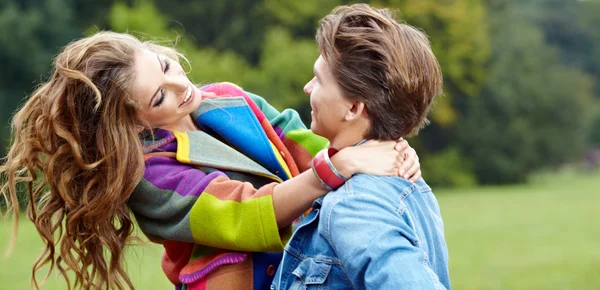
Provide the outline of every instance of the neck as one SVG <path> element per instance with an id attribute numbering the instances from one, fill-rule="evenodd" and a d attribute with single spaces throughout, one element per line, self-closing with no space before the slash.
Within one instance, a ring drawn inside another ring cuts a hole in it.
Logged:
<path id="1" fill-rule="evenodd" d="M 161 128 L 171 131 L 177 131 L 181 132 L 190 131 L 194 131 L 198 130 L 198 129 L 191 115 L 189 115 L 176 122 L 176 123 L 164 126 Z"/>
<path id="2" fill-rule="evenodd" d="M 339 130 L 337 134 L 331 138 L 328 138 L 330 142 L 330 147 L 340 150 L 346 147 L 352 146 L 364 139 L 370 127 L 370 120 L 364 115 L 347 122 L 343 126 L 341 130 Z"/>
<path id="3" fill-rule="evenodd" d="M 337 135 L 329 139 L 330 143 L 330 147 L 336 148 L 336 149 L 340 150 L 346 147 L 352 146 L 357 143 L 363 140 L 365 135 L 366 131 L 359 126 L 352 126 L 354 127 L 349 127 L 345 130 L 340 131 Z"/>

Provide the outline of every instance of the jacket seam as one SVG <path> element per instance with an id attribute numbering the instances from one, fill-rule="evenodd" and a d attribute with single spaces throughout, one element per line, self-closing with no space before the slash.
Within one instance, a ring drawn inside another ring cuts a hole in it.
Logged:
<path id="1" fill-rule="evenodd" d="M 347 198 L 351 196 L 356 196 L 354 193 L 351 180 L 344 184 L 345 193 L 344 197 L 336 201 L 330 208 L 327 213 L 326 218 L 326 225 L 327 232 L 325 237 L 336 257 L 339 258 L 341 271 L 343 272 L 345 277 L 348 281 L 351 286 L 352 284 L 352 289 L 356 289 L 352 279 L 350 278 L 348 273 L 344 266 L 336 249 L 333 244 L 331 237 L 330 231 L 331 225 L 331 215 L 335 206 L 336 206 Z"/>

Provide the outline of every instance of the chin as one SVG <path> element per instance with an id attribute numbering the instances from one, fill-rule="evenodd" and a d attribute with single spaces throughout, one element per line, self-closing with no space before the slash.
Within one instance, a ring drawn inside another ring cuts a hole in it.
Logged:
<path id="1" fill-rule="evenodd" d="M 200 105 L 202 101 L 202 98 L 195 98 L 191 104 L 189 104 L 189 109 L 190 113 L 194 112 Z"/>
<path id="2" fill-rule="evenodd" d="M 324 132 L 322 132 L 318 126 L 314 125 L 314 123 L 311 123 L 311 131 L 315 134 L 326 138 L 326 136 L 324 136 Z"/>
<path id="3" fill-rule="evenodd" d="M 314 121 L 311 121 L 310 128 L 313 133 L 318 134 L 318 130 L 319 131 L 317 126 L 316 125 Z"/>

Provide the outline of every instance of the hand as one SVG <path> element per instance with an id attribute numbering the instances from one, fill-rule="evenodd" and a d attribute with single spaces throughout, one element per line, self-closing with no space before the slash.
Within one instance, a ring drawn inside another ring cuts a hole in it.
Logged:
<path id="1" fill-rule="evenodd" d="M 383 175 L 390 176 L 399 174 L 399 170 L 402 169 L 406 172 L 412 168 L 412 163 L 406 161 L 405 150 L 411 149 L 406 141 L 400 144 L 396 141 L 384 141 L 370 140 L 360 145 L 353 147 L 347 147 L 341 150 L 335 155 L 331 159 L 334 165 L 339 172 L 347 178 L 357 173 L 361 173 L 375 175 Z"/>
<path id="2" fill-rule="evenodd" d="M 415 150 L 409 145 L 407 141 L 400 137 L 395 147 L 396 150 L 402 154 L 399 155 L 403 158 L 401 165 L 398 169 L 398 176 L 402 177 L 411 181 L 416 182 L 421 176 L 421 172 L 420 167 L 419 158 Z"/>

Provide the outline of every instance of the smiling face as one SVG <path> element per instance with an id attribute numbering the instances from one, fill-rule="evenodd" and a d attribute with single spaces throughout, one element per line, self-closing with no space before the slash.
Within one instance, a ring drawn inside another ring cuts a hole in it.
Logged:
<path id="1" fill-rule="evenodd" d="M 335 139 L 340 132 L 345 128 L 345 118 L 348 108 L 353 105 L 345 98 L 328 65 L 324 58 L 321 55 L 316 61 L 313 69 L 314 77 L 304 86 L 304 92 L 310 96 L 311 114 L 311 129 L 314 133 L 324 137 L 331 141 Z"/>
<path id="2" fill-rule="evenodd" d="M 203 93 L 194 85 L 190 82 L 181 66 L 178 62 L 163 55 L 159 55 L 147 49 L 143 49 L 138 51 L 135 57 L 135 80 L 133 84 L 132 91 L 133 98 L 139 102 L 140 106 L 139 112 L 142 118 L 153 128 L 163 128 L 173 130 L 182 131 L 189 130 L 189 124 L 193 124 L 190 118 L 186 118 L 191 113 L 200 105 Z"/>

